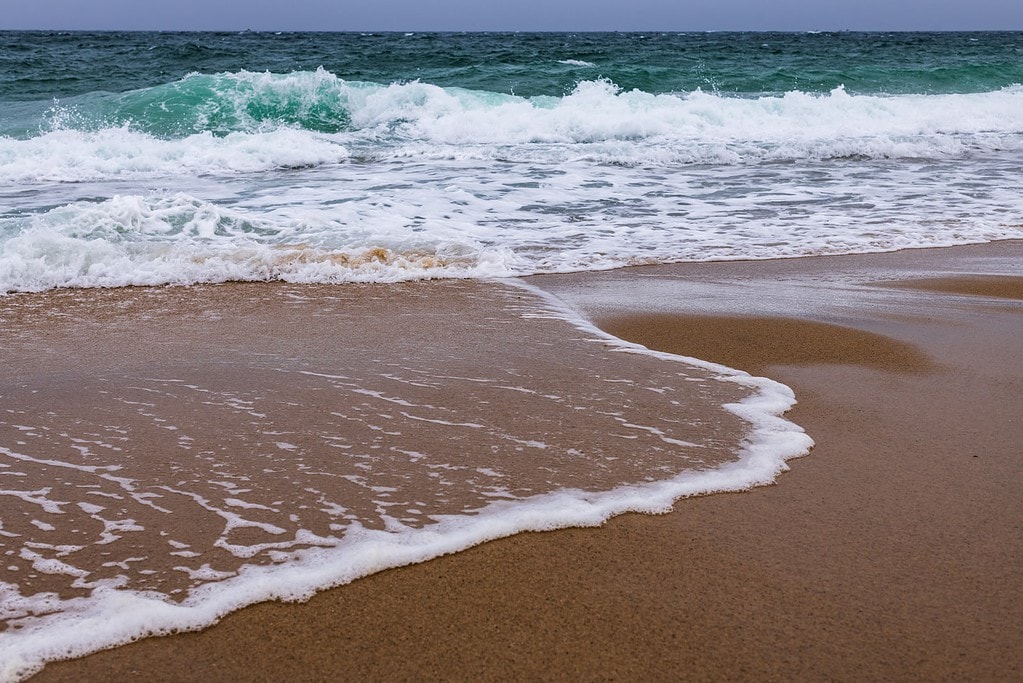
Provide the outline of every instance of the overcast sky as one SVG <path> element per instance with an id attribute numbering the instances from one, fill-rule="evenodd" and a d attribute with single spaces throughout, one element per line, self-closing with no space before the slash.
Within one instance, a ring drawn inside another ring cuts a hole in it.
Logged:
<path id="1" fill-rule="evenodd" d="M 259 30 L 396 31 L 469 30 L 640 30 L 934 30 L 1023 29 L 1023 0 L 357 0 L 9 0 L 0 14 L 0 29 Z"/>

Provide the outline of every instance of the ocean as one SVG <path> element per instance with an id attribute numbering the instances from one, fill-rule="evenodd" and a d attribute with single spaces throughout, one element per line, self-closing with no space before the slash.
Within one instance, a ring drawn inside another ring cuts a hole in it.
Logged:
<path id="1" fill-rule="evenodd" d="M 678 497 L 769 483 L 811 440 L 780 416 L 794 401 L 787 387 L 713 364 L 654 353 L 606 335 L 521 277 L 668 263 L 866 253 L 1023 237 L 1023 33 L 648 33 L 642 34 L 74 33 L 2 32 L 0 39 L 0 467 L 0 680 L 17 680 L 49 662 L 150 635 L 205 627 L 231 611 L 263 599 L 299 599 L 381 569 L 424 560 L 515 532 L 599 523 L 626 510 L 665 511 Z"/>
<path id="2" fill-rule="evenodd" d="M 320 34 L 0 33 L 0 292 L 76 287 L 278 279 L 293 282 L 391 281 L 439 277 L 495 277 L 608 268 L 634 264 L 875 251 L 989 240 L 1019 235 L 1023 135 L 1023 39 L 1019 33 L 933 34 Z"/>

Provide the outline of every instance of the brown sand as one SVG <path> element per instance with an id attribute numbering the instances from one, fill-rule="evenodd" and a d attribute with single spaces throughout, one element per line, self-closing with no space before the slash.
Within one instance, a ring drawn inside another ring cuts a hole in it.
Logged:
<path id="1" fill-rule="evenodd" d="M 755 374 L 765 374 L 768 366 L 835 364 L 857 365 L 895 372 L 921 372 L 933 367 L 927 356 L 911 344 L 866 331 L 826 323 L 788 318 L 703 316 L 663 313 L 649 313 L 620 316 L 599 321 L 603 329 L 617 336 L 637 342 L 651 348 L 713 361 Z"/>
<path id="2" fill-rule="evenodd" d="M 891 284 L 905 287 L 968 295 L 972 295 L 1013 299 L 1023 299 L 1023 278 L 1016 276 L 978 275 L 941 278 L 924 278 L 908 280 Z"/>
<path id="3" fill-rule="evenodd" d="M 1 485 L 0 580 L 15 580 L 24 595 L 55 592 L 67 599 L 91 594 L 75 576 L 85 570 L 91 582 L 116 579 L 123 588 L 183 598 L 216 571 L 227 576 L 246 565 L 270 566 L 282 560 L 279 550 L 335 544 L 353 528 L 382 530 L 393 520 L 420 529 L 445 516 L 488 507 L 498 497 L 532 497 L 564 489 L 599 491 L 734 461 L 749 425 L 723 407 L 752 395 L 753 389 L 717 379 L 718 372 L 617 350 L 598 335 L 551 316 L 544 297 L 505 283 L 449 281 L 336 287 L 275 283 L 49 292 L 0 298 L 0 444 L 17 452 L 0 458 L 0 480 L 20 482 L 16 491 Z M 68 564 L 60 573 L 42 570 L 39 557 Z M 112 520 L 130 520 L 130 531 L 111 531 Z M 24 492 L 39 491 L 51 504 L 49 510 Z"/>
<path id="4" fill-rule="evenodd" d="M 497 679 L 712 680 L 1019 680 L 1023 675 L 1023 495 L 1023 425 L 1023 305 L 1019 301 L 875 286 L 875 282 L 998 275 L 1020 280 L 1023 244 L 1013 243 L 875 256 L 650 268 L 536 280 L 623 336 L 676 352 L 728 359 L 792 385 L 801 402 L 789 415 L 817 440 L 817 448 L 769 488 L 684 500 L 667 516 L 623 515 L 601 528 L 522 535 L 414 566 L 377 574 L 298 605 L 264 604 L 245 609 L 205 632 L 153 639 L 45 669 L 39 680 L 117 680 L 139 675 L 152 680 Z M 708 349 L 692 346 L 694 325 L 717 341 Z M 882 361 L 862 348 L 884 348 Z"/>

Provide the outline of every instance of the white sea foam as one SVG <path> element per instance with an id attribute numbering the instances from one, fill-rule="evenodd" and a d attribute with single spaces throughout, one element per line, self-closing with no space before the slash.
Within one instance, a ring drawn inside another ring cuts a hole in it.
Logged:
<path id="1" fill-rule="evenodd" d="M 505 262 L 515 262 L 507 249 L 486 249 L 469 236 L 461 237 L 452 229 L 432 238 L 408 239 L 402 225 L 390 225 L 381 219 L 379 233 L 329 218 L 323 210 L 279 216 L 229 209 L 179 193 L 164 197 L 117 196 L 99 203 L 83 202 L 61 207 L 36 216 L 10 221 L 12 237 L 0 243 L 0 291 L 45 289 L 66 286 L 106 286 L 278 279 L 300 282 L 394 281 L 443 276 L 481 276 L 506 275 L 513 272 Z"/>
<path id="2" fill-rule="evenodd" d="M 605 161 L 664 164 L 836 158 L 856 155 L 877 158 L 906 157 L 942 157 L 972 148 L 1021 148 L 1023 87 L 970 95 L 908 95 L 900 96 L 850 95 L 841 87 L 826 95 L 797 92 L 754 98 L 727 97 L 702 91 L 683 95 L 622 91 L 609 81 L 583 81 L 567 96 L 524 98 L 451 89 L 417 83 L 358 89 L 349 96 L 353 127 L 379 133 L 382 126 L 392 126 L 398 138 L 438 145 L 498 145 L 514 160 L 518 150 L 507 146 L 544 143 L 580 145 L 618 141 L 650 143 L 629 145 L 626 150 L 597 150 L 597 158 Z"/>
<path id="3" fill-rule="evenodd" d="M 215 137 L 207 132 L 176 139 L 161 139 L 125 126 L 89 131 L 62 129 L 24 140 L 0 137 L 0 183 L 80 182 L 116 179 L 138 179 L 185 175 L 240 174 L 340 163 L 348 158 L 347 149 L 340 143 L 306 131 L 284 128 L 258 133 L 232 133 L 224 137 Z"/>
<path id="4" fill-rule="evenodd" d="M 71 657 L 148 636 L 203 628 L 245 605 L 267 600 L 305 600 L 317 591 L 389 568 L 415 563 L 524 531 L 541 531 L 572 526 L 598 526 L 612 516 L 629 511 L 664 513 L 681 497 L 720 491 L 741 490 L 771 482 L 786 467 L 785 460 L 805 453 L 813 443 L 800 428 L 780 417 L 794 402 L 792 391 L 780 384 L 713 364 L 651 351 L 602 333 L 554 298 L 519 282 L 508 282 L 529 292 L 528 300 L 508 299 L 525 319 L 568 321 L 588 340 L 600 340 L 599 348 L 653 359 L 676 381 L 698 366 L 714 381 L 739 384 L 751 392 L 748 398 L 725 407 L 748 422 L 747 438 L 735 460 L 712 469 L 689 469 L 660 481 L 616 486 L 609 491 L 566 488 L 526 497 L 513 494 L 505 474 L 496 467 L 473 466 L 467 475 L 502 480 L 502 486 L 482 485 L 480 496 L 489 502 L 467 514 L 436 514 L 426 526 L 410 526 L 387 512 L 396 503 L 388 498 L 401 493 L 398 487 L 375 485 L 365 476 L 361 484 L 373 490 L 383 528 L 366 529 L 341 506 L 321 498 L 323 509 L 346 517 L 345 534 L 339 539 L 300 528 L 292 534 L 272 524 L 241 516 L 275 512 L 270 507 L 237 498 L 231 479 L 222 482 L 231 497 L 222 500 L 233 512 L 196 493 L 164 486 L 165 490 L 193 501 L 222 520 L 225 526 L 215 545 L 244 560 L 262 552 L 274 561 L 269 564 L 243 563 L 238 571 L 221 569 L 207 561 L 173 566 L 195 584 L 179 602 L 153 592 L 130 589 L 123 575 L 98 580 L 68 557 L 57 559 L 28 548 L 22 557 L 40 572 L 64 574 L 88 591 L 88 596 L 62 599 L 51 593 L 24 595 L 11 583 L 0 583 L 0 604 L 4 618 L 17 621 L 18 628 L 0 633 L 0 680 L 18 680 L 38 670 L 46 661 Z M 257 528 L 281 540 L 243 545 L 227 542 L 229 531 L 239 528 Z M 618 424 L 667 443 L 675 443 L 663 430 L 620 417 Z M 188 560 L 185 544 L 169 538 L 159 545 L 170 545 L 172 557 Z M 20 462 L 49 462 L 4 448 L 0 454 Z M 442 427 L 485 428 L 479 423 L 430 420 Z M 501 390 L 505 385 L 470 376 L 464 381 Z M 140 556 L 136 553 L 114 564 L 125 572 Z M 110 466 L 100 464 L 80 472 L 101 476 Z M 90 515 L 106 514 L 107 508 L 77 506 Z M 547 451 L 548 444 L 534 440 L 522 445 Z M 425 507 L 425 503 L 408 501 L 400 505 Z M 332 380 L 313 373 L 309 380 Z"/>
<path id="5" fill-rule="evenodd" d="M 1023 201 L 1013 184 L 1019 170 L 997 160 L 986 166 L 982 183 L 973 164 L 921 167 L 852 164 L 826 168 L 766 168 L 755 174 L 729 172 L 726 167 L 665 174 L 626 167 L 594 167 L 583 162 L 511 173 L 500 167 L 453 163 L 426 170 L 415 164 L 391 169 L 387 186 L 372 172 L 350 173 L 346 167 L 314 185 L 294 187 L 282 197 L 274 186 L 224 201 L 206 201 L 185 193 L 116 196 L 100 201 L 77 201 L 48 211 L 0 218 L 0 292 L 82 287 L 277 279 L 295 282 L 384 282 L 437 277 L 487 277 L 603 269 L 633 264 L 865 252 L 1020 237 Z"/>

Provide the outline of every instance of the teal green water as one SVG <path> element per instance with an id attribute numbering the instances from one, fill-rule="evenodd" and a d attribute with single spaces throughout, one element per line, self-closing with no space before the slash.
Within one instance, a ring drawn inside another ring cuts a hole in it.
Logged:
<path id="1" fill-rule="evenodd" d="M 0 34 L 0 101 L 41 99 L 144 88 L 175 81 L 192 72 L 213 73 L 243 70 L 282 73 L 322 68 L 348 80 L 384 83 L 417 79 L 434 84 L 530 96 L 566 94 L 578 81 L 605 77 L 623 88 L 656 93 L 702 90 L 743 95 L 792 91 L 825 92 L 842 85 L 851 93 L 957 93 L 986 91 L 1023 82 L 1023 34 L 1016 32 L 942 33 L 770 33 L 564 34 L 554 33 L 512 34 L 196 33 L 68 33 L 4 32 Z"/>
<path id="2" fill-rule="evenodd" d="M 0 34 L 0 134 L 23 136 L 45 125 L 54 99 L 75 104 L 73 127 L 131 124 L 155 134 L 176 135 L 205 130 L 222 133 L 265 121 L 292 123 L 321 132 L 343 131 L 349 123 L 346 103 L 327 87 L 311 107 L 306 93 L 277 94 L 266 100 L 248 102 L 241 118 L 234 110 L 234 94 L 217 75 L 248 71 L 280 74 L 324 70 L 346 81 L 383 84 L 417 81 L 440 86 L 529 97 L 567 95 L 579 82 L 605 79 L 624 90 L 663 93 L 705 92 L 748 97 L 791 92 L 825 93 L 841 87 L 851 94 L 928 94 L 988 92 L 1023 82 L 1023 33 L 852 33 L 534 34 L 122 33 L 70 33 L 4 32 Z"/>
<path id="3" fill-rule="evenodd" d="M 580 81 L 607 79 L 622 89 L 658 93 L 711 92 L 745 97 L 794 91 L 821 93 L 842 87 L 851 94 L 966 93 L 990 91 L 1023 82 L 1023 33 L 799 33 L 533 34 L 179 33 L 81 33 L 1 32 L 0 37 L 0 122 L 0 133 L 23 134 L 38 126 L 46 106 L 55 99 L 75 101 L 79 114 L 109 126 L 131 121 L 144 129 L 173 135 L 207 127 L 220 132 L 240 124 L 223 104 L 200 121 L 189 117 L 190 108 L 216 109 L 221 92 L 214 74 L 244 71 L 283 73 L 323 69 L 347 81 L 387 84 L 417 80 L 434 85 L 530 97 L 567 95 Z M 299 99 L 282 98 L 251 105 L 251 119 L 289 122 L 329 133 L 344 129 L 348 121 L 344 103 L 326 96 L 309 111 Z M 153 88 L 110 103 L 109 95 Z"/>

